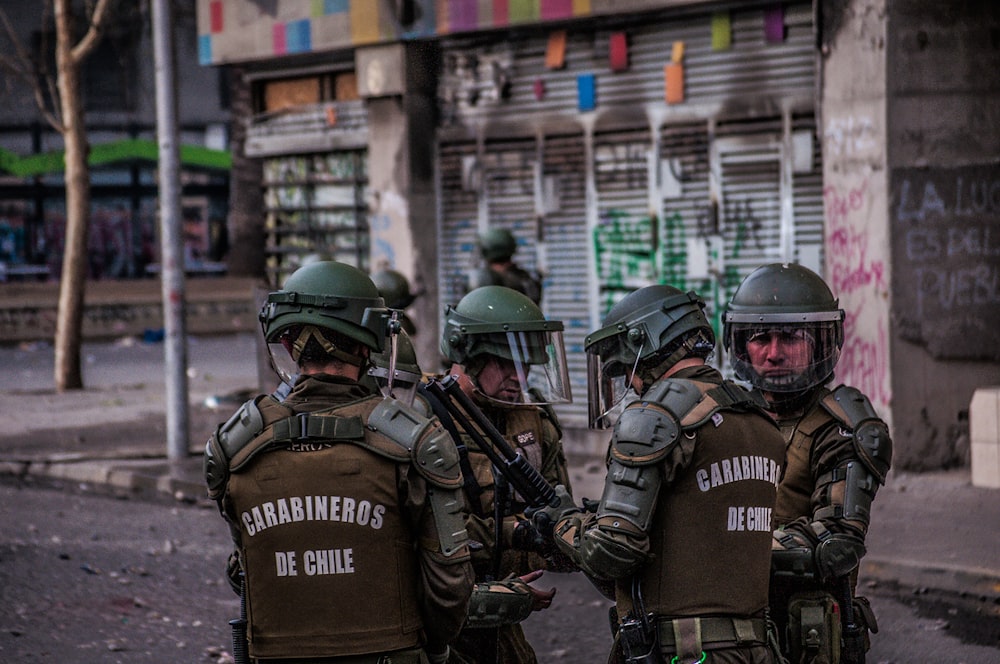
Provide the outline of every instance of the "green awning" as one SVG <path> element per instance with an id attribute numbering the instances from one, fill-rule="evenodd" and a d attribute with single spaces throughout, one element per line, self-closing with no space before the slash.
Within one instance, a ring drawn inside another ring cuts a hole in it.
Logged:
<path id="1" fill-rule="evenodd" d="M 146 139 L 127 139 L 119 141 L 92 145 L 88 161 L 91 167 L 107 166 L 138 161 L 144 161 L 154 163 L 158 160 L 158 146 L 156 142 Z M 22 157 L 0 147 L 0 171 L 19 177 L 30 177 L 63 172 L 65 168 L 63 151 L 59 151 Z M 228 171 L 231 167 L 231 156 L 228 151 L 216 150 L 196 145 L 181 145 L 179 150 L 181 167 L 222 171 Z"/>

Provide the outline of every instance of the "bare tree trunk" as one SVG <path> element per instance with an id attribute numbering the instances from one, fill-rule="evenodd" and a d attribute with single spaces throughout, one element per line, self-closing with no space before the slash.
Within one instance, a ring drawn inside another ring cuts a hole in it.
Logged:
<path id="1" fill-rule="evenodd" d="M 262 188 L 262 165 L 260 160 L 245 157 L 246 126 L 253 113 L 251 91 L 241 68 L 235 67 L 231 69 L 231 142 L 232 165 L 230 176 L 229 221 L 230 251 L 227 262 L 228 271 L 231 275 L 264 279 L 266 275 L 265 243 L 264 228 L 265 220 Z"/>
<path id="2" fill-rule="evenodd" d="M 89 151 L 80 96 L 80 62 L 73 57 L 73 35 L 69 13 L 68 0 L 57 0 L 55 13 L 57 38 L 56 53 L 59 92 L 65 147 L 66 235 L 61 277 L 55 340 L 55 360 L 54 367 L 55 389 L 60 392 L 83 387 L 81 364 L 81 346 L 83 311 L 87 270 L 87 242 L 90 212 L 89 168 L 87 162 Z"/>

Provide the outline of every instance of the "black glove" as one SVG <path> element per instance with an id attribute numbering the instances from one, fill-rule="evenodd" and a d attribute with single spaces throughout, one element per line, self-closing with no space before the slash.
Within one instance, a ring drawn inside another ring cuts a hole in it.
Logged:
<path id="1" fill-rule="evenodd" d="M 581 511 L 573 502 L 572 498 L 564 485 L 558 484 L 555 488 L 555 492 L 558 499 L 557 505 L 553 506 L 549 505 L 539 508 L 531 508 L 525 512 L 531 517 L 537 531 L 546 537 L 551 537 L 556 523 L 566 515 Z"/>
<path id="2" fill-rule="evenodd" d="M 537 530 L 531 520 L 519 520 L 516 525 L 512 533 L 511 540 L 511 544 L 514 549 L 518 550 L 534 552 L 541 552 L 545 546 L 545 539 L 541 533 Z"/>

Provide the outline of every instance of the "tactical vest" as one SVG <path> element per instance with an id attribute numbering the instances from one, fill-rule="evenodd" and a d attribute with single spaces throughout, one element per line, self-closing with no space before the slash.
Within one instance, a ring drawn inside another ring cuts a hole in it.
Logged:
<path id="1" fill-rule="evenodd" d="M 363 425 L 381 398 L 374 397 L 301 417 L 270 398 L 260 403 L 265 429 L 232 459 L 226 501 L 228 514 L 241 528 L 242 557 L 245 564 L 250 653 L 254 658 L 327 657 L 419 647 L 422 624 L 416 601 L 419 576 L 414 555 L 415 540 L 398 502 L 399 466 L 411 462 L 405 448 Z M 326 428 L 322 435 L 307 442 L 281 442 L 295 437 L 296 421 Z"/>
<path id="2" fill-rule="evenodd" d="M 541 414 L 537 407 L 517 407 L 504 411 L 504 434 L 513 449 L 519 452 L 533 467 L 541 471 L 545 452 L 543 448 L 545 432 Z M 495 488 L 491 461 L 485 454 L 478 450 L 471 437 L 463 433 L 462 437 L 469 450 L 469 460 L 478 485 L 482 488 L 481 502 L 484 515 L 492 515 Z"/>
<path id="3" fill-rule="evenodd" d="M 812 474 L 812 449 L 816 434 L 834 421 L 833 417 L 817 403 L 799 420 L 781 423 L 781 430 L 786 443 L 786 463 L 784 479 L 778 490 L 774 514 L 774 527 L 779 528 L 802 516 L 812 515 L 812 496 L 815 483 Z M 820 394 L 820 401 L 832 395 L 828 389 L 822 388 Z"/>
<path id="4" fill-rule="evenodd" d="M 639 571 L 646 612 L 668 617 L 720 615 L 751 616 L 766 608 L 770 560 L 772 509 L 783 463 L 784 445 L 777 428 L 745 390 L 731 383 L 718 384 L 673 378 L 654 384 L 643 396 L 642 402 L 669 412 L 679 421 L 678 444 L 660 465 L 665 478 L 648 529 L 651 562 Z M 616 584 L 616 593 L 620 609 L 632 607 L 632 588 L 628 578 Z M 693 398 L 677 399 L 673 393 L 678 384 L 694 385 Z"/>

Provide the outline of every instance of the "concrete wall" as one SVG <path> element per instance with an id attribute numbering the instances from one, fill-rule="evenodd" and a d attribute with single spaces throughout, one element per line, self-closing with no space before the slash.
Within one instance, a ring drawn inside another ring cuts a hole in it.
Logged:
<path id="1" fill-rule="evenodd" d="M 968 410 L 975 389 L 1000 383 L 1000 114 L 1000 13 L 994 0 L 943 3 L 930 0 L 893 0 L 889 3 L 887 53 L 888 131 L 887 141 L 890 195 L 889 220 L 892 225 L 892 395 L 897 466 L 919 469 L 969 463 Z"/>
<path id="2" fill-rule="evenodd" d="M 822 27 L 821 114 L 823 149 L 826 263 L 827 280 L 846 313 L 844 350 L 836 371 L 836 381 L 857 387 L 868 396 L 881 416 L 892 424 L 895 413 L 890 375 L 891 324 L 889 314 L 891 272 L 885 146 L 886 127 L 885 0 L 852 0 L 847 3 L 823 3 Z"/>

